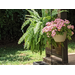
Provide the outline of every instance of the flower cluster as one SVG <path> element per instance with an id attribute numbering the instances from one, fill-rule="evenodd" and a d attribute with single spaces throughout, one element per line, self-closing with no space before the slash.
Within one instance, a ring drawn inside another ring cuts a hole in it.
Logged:
<path id="1" fill-rule="evenodd" d="M 67 28 L 70 29 L 74 29 L 74 26 L 72 25 L 68 25 Z"/>
<path id="2" fill-rule="evenodd" d="M 67 32 L 67 29 L 72 30 L 74 29 L 74 26 L 70 24 L 70 22 L 69 21 L 65 19 L 66 20 L 63 20 L 59 18 L 56 19 L 54 21 L 48 22 L 47 22 L 45 27 L 42 29 L 43 33 L 45 32 L 48 33 L 46 32 L 51 32 L 51 36 L 54 37 L 56 34 L 56 32 L 61 32 L 59 31 L 65 32 L 64 29 L 65 27 Z M 72 33 L 71 34 L 73 35 L 75 33 L 71 31 Z M 49 36 L 48 35 L 48 37 L 49 37 Z"/>

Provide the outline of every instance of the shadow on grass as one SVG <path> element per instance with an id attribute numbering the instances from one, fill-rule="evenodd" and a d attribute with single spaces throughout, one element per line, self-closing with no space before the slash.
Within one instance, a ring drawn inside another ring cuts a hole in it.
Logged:
<path id="1" fill-rule="evenodd" d="M 27 55 L 27 54 L 25 55 L 25 53 L 23 53 L 24 52 L 26 51 L 23 49 L 23 46 L 20 47 L 20 46 L 16 46 L 16 47 L 0 47 L 0 62 L 4 64 L 5 62 L 14 62 L 17 61 L 17 62 L 21 62 L 21 61 L 24 62 L 24 61 L 30 61 L 31 60 L 31 56 L 30 55 Z M 21 53 L 22 52 L 22 53 Z"/>
<path id="2" fill-rule="evenodd" d="M 31 60 L 30 57 L 32 57 L 28 55 L 24 56 L 16 56 L 12 55 L 14 56 L 1 57 L 0 56 L 0 61 L 4 61 L 2 62 L 9 61 L 24 61 L 22 62 Z"/>

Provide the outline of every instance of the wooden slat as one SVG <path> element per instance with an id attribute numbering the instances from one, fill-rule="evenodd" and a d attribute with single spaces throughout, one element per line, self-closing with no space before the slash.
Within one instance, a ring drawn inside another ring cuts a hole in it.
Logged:
<path id="1" fill-rule="evenodd" d="M 52 57 L 47 57 L 43 58 L 43 61 L 47 63 L 52 65 L 53 64 L 54 65 L 58 65 L 63 64 L 62 61 L 62 59 L 58 57 L 54 56 L 50 56 Z M 51 63 L 52 61 L 52 64 Z"/>

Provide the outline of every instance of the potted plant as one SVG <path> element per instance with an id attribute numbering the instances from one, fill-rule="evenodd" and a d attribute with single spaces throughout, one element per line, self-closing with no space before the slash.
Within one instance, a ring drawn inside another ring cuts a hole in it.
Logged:
<path id="1" fill-rule="evenodd" d="M 49 42 L 49 44 L 51 44 L 56 47 L 57 46 L 57 42 L 61 42 L 63 46 L 63 44 L 62 42 L 64 42 L 66 38 L 69 40 L 71 40 L 71 36 L 75 33 L 73 31 L 74 27 L 75 26 L 71 25 L 69 21 L 65 19 L 66 20 L 63 20 L 59 18 L 55 19 L 54 21 L 48 22 L 47 21 L 46 26 L 42 29 L 43 33 L 45 33 L 47 35 L 47 39 Z"/>
<path id="2" fill-rule="evenodd" d="M 42 9 L 42 16 L 39 16 L 38 12 L 37 12 L 33 9 L 29 10 L 27 10 L 30 14 L 31 15 L 26 15 L 25 20 L 21 28 L 22 31 L 24 27 L 29 24 L 29 27 L 27 29 L 25 33 L 24 32 L 22 36 L 19 40 L 18 43 L 19 44 L 24 41 L 25 42 L 24 47 L 25 48 L 29 49 L 33 52 L 40 52 L 40 54 L 42 54 L 42 50 L 43 51 L 47 44 L 46 43 L 48 39 L 52 41 L 54 45 L 55 44 L 56 46 L 56 44 L 52 37 L 51 38 L 51 39 L 48 38 L 45 33 L 42 32 L 42 30 L 45 26 L 45 25 L 48 21 L 52 21 L 53 20 L 57 17 L 58 11 L 58 9 L 50 10 L 52 9 Z M 63 12 L 63 10 L 59 12 L 59 13 Z"/>

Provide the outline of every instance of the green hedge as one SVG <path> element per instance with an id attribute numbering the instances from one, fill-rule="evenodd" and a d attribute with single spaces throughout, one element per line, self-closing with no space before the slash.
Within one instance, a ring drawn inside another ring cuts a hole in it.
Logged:
<path id="1" fill-rule="evenodd" d="M 26 11 L 28 10 L 22 9 L 0 9 L 0 44 L 1 42 L 1 41 L 7 43 L 8 42 L 17 41 L 22 35 L 21 26 L 23 24 L 25 17 L 25 15 L 30 14 Z M 40 14 L 41 16 L 41 10 L 40 9 L 36 9 L 36 12 L 37 10 Z M 27 27 L 26 26 L 24 30 L 26 31 Z M 6 42 L 6 41 L 7 41 L 7 42 Z"/>

